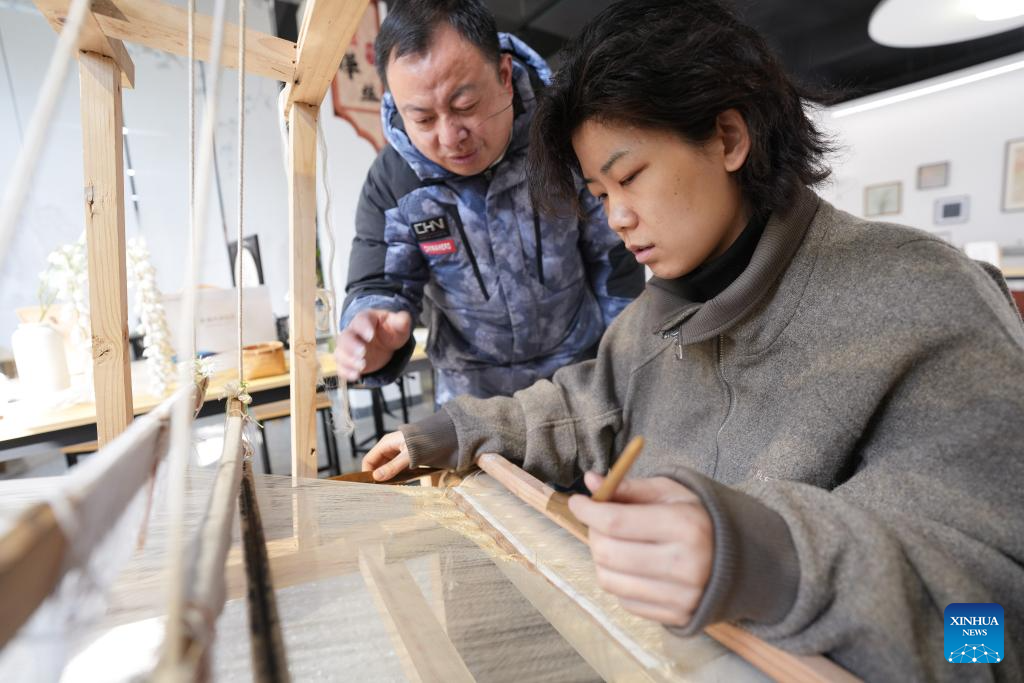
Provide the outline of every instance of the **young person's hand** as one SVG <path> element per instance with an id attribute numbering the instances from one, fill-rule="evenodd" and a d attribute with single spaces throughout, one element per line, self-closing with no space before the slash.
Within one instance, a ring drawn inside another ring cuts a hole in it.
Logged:
<path id="1" fill-rule="evenodd" d="M 362 462 L 362 471 L 373 471 L 373 478 L 378 481 L 387 481 L 410 467 L 410 460 L 402 432 L 396 431 L 386 435 L 367 453 Z"/>
<path id="2" fill-rule="evenodd" d="M 630 612 L 665 624 L 682 626 L 689 622 L 699 603 L 710 576 L 713 556 L 713 531 L 711 519 L 698 497 L 687 488 L 671 479 L 660 478 L 624 480 L 618 487 L 611 502 L 599 503 L 581 495 L 571 496 L 569 508 L 589 529 L 589 539 L 599 585 L 619 598 L 623 606 Z M 594 492 L 604 479 L 594 472 L 587 472 L 584 483 Z"/>
<path id="3" fill-rule="evenodd" d="M 339 376 L 350 381 L 358 381 L 361 375 L 374 372 L 387 364 L 395 352 L 406 344 L 411 333 L 412 318 L 407 311 L 394 312 L 384 310 L 371 309 L 361 312 L 354 317 L 346 328 L 337 335 L 335 357 Z"/>

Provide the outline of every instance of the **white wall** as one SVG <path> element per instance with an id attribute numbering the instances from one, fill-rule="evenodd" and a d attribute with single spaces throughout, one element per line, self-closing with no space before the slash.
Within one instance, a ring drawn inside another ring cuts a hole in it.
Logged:
<path id="1" fill-rule="evenodd" d="M 820 191 L 839 207 L 860 215 L 864 186 L 899 179 L 903 184 L 903 212 L 887 219 L 947 234 L 958 245 L 975 240 L 995 240 L 1007 245 L 1024 244 L 1024 212 L 1005 213 L 1000 210 L 1006 140 L 1024 137 L 1024 70 L 840 119 L 821 113 L 825 127 L 836 134 L 844 149 L 834 161 L 834 179 Z M 131 45 L 127 46 L 136 66 L 136 89 L 124 93 L 124 112 L 140 203 L 141 223 L 129 206 L 126 214 L 128 235 L 143 234 L 151 246 L 161 288 L 168 293 L 181 288 L 186 249 L 187 82 L 186 59 Z M 83 231 L 81 146 L 77 70 L 73 67 L 34 184 L 34 189 L 0 273 L 0 347 L 6 347 L 16 323 L 13 308 L 35 304 L 38 276 L 49 251 L 76 238 Z M 265 275 L 276 314 L 287 314 L 287 195 L 276 109 L 278 83 L 257 77 L 247 79 L 246 233 L 259 233 Z M 19 124 L 23 130 L 35 106 L 39 88 L 57 37 L 29 0 L 0 0 L 0 30 L 12 82 L 0 71 L 0 186 L 6 183 L 20 145 Z M 340 304 L 348 263 L 355 209 L 363 179 L 376 153 L 346 122 L 334 116 L 328 102 L 322 112 L 332 191 L 332 216 L 337 247 L 334 271 Z M 236 71 L 223 71 L 217 134 L 219 162 L 228 231 L 233 236 L 236 208 Z M 217 196 L 211 195 L 201 281 L 221 286 L 230 285 L 230 273 Z M 935 226 L 931 220 L 935 198 L 963 194 L 971 197 L 971 219 L 963 225 Z M 916 167 L 936 161 L 951 162 L 950 184 L 942 189 L 916 190 Z M 272 31 L 268 0 L 249 2 L 249 27 L 266 32 Z M 321 190 L 321 236 L 325 260 L 327 248 Z M 209 14 L 212 2 L 201 0 L 199 11 Z"/>
<path id="2" fill-rule="evenodd" d="M 950 89 L 835 119 L 827 109 L 819 116 L 825 128 L 835 134 L 842 148 L 833 162 L 833 180 L 821 189 L 822 195 L 843 210 L 862 216 L 864 186 L 894 181 L 902 182 L 902 211 L 897 215 L 878 218 L 939 233 L 961 247 L 967 241 L 990 240 L 1006 245 L 1024 245 L 1024 212 L 1002 212 L 1001 207 L 1004 177 L 1006 141 L 1024 137 L 1024 70 L 1018 70 Z M 970 219 L 962 224 L 934 225 L 934 200 L 959 195 L 970 196 Z M 840 106 L 836 109 L 872 101 L 971 74 L 981 73 L 994 65 L 1024 61 L 1024 53 Z M 945 161 L 950 163 L 949 184 L 943 188 L 916 190 L 917 169 L 919 165 Z"/>
<path id="3" fill-rule="evenodd" d="M 187 244 L 187 172 L 188 158 L 187 59 L 128 44 L 128 50 L 136 66 L 136 88 L 123 94 L 124 116 L 139 198 L 140 222 L 129 204 L 125 213 L 128 237 L 141 233 L 149 243 L 161 290 L 172 293 L 182 286 Z M 44 155 L 33 183 L 33 190 L 0 273 L 0 347 L 7 347 L 16 322 L 13 308 L 36 304 L 38 277 L 49 251 L 76 238 L 83 232 L 81 137 L 77 67 L 72 65 Z M 283 156 L 276 111 L 279 83 L 251 75 L 246 82 L 246 148 L 245 231 L 259 236 L 265 277 L 277 315 L 288 314 L 288 201 Z M 0 187 L 7 183 L 20 143 L 18 117 L 23 130 L 36 104 L 43 77 L 56 42 L 56 35 L 29 0 L 0 0 L 0 31 L 12 83 L 0 69 L 0 173 Z M 328 100 L 322 110 L 322 122 L 329 152 L 333 224 L 338 247 L 335 268 L 336 287 L 344 288 L 356 204 L 363 179 L 376 154 L 369 143 L 357 136 L 349 124 L 334 115 Z M 221 76 L 217 134 L 217 154 L 229 239 L 234 239 L 237 208 L 237 72 L 225 69 Z M 216 194 L 211 191 L 200 281 L 227 288 L 231 282 L 225 238 Z M 271 10 L 267 0 L 249 2 L 247 24 L 253 29 L 272 34 Z M 326 265 L 327 245 L 321 208 L 321 237 Z M 210 14 L 212 1 L 200 0 L 198 11 Z M 235 21 L 232 8 L 228 9 L 228 21 Z"/>

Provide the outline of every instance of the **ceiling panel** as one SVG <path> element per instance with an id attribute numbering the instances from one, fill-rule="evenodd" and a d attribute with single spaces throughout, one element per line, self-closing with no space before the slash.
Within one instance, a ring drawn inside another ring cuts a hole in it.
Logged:
<path id="1" fill-rule="evenodd" d="M 884 47 L 873 42 L 867 34 L 868 19 L 878 0 L 735 0 L 734 4 L 745 19 L 763 33 L 796 79 L 814 87 L 831 89 L 840 101 L 907 84 L 1015 53 L 1024 53 L 1024 28 L 964 43 L 930 48 L 902 49 Z M 499 20 L 499 28 L 515 32 L 546 57 L 553 59 L 565 40 L 578 32 L 587 21 L 610 4 L 613 0 L 486 0 Z M 927 3 L 922 2 L 922 11 L 926 11 Z"/>

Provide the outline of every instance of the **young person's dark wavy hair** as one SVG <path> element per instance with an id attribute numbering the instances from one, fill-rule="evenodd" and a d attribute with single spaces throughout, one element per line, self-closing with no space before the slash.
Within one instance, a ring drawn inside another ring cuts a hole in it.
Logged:
<path id="1" fill-rule="evenodd" d="M 751 148 L 745 164 L 735 174 L 745 198 L 756 212 L 768 212 L 790 200 L 800 185 L 815 185 L 831 173 L 824 156 L 833 149 L 829 140 L 806 116 L 801 99 L 823 102 L 823 96 L 806 92 L 792 82 L 764 40 L 755 30 L 741 22 L 732 10 L 717 0 L 622 0 L 602 11 L 565 47 L 563 62 L 543 96 L 532 121 L 529 169 L 530 190 L 536 204 L 552 212 L 578 199 L 573 175 L 581 172 L 571 141 L 573 133 L 587 120 L 674 132 L 697 146 L 712 136 L 718 114 L 733 107 L 743 115 L 750 132 Z"/>
<path id="2" fill-rule="evenodd" d="M 500 50 L 496 23 L 493 15 L 481 0 L 399 0 L 389 4 L 389 12 L 381 26 L 374 46 L 377 71 L 383 85 L 387 88 L 386 69 L 390 60 L 410 54 L 419 55 L 426 53 L 430 47 L 434 33 L 440 24 L 447 23 L 461 36 L 480 50 L 486 59 L 494 64 L 496 69 L 500 61 Z"/>

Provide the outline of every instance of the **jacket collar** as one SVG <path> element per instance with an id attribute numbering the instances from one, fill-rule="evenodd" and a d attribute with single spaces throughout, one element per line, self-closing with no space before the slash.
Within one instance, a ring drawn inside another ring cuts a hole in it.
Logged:
<path id="1" fill-rule="evenodd" d="M 551 71 L 542 57 L 517 37 L 504 33 L 499 33 L 499 44 L 501 52 L 512 54 L 515 116 L 512 133 L 505 155 L 521 150 L 528 145 L 530 120 L 536 107 L 536 95 L 530 75 L 531 71 L 544 85 L 550 81 Z M 441 181 L 460 177 L 428 159 L 412 143 L 407 134 L 390 92 L 385 92 L 381 102 L 381 122 L 385 137 L 390 145 L 399 153 L 422 181 Z"/>
<path id="2" fill-rule="evenodd" d="M 653 333 L 663 333 L 678 327 L 680 344 L 692 344 L 710 339 L 730 328 L 761 302 L 788 267 L 818 209 L 820 200 L 814 192 L 807 188 L 801 188 L 789 206 L 780 211 L 773 212 L 748 266 L 730 285 L 717 296 L 702 304 L 687 299 L 679 282 L 653 277 L 646 284 L 651 299 L 649 323 Z"/>

